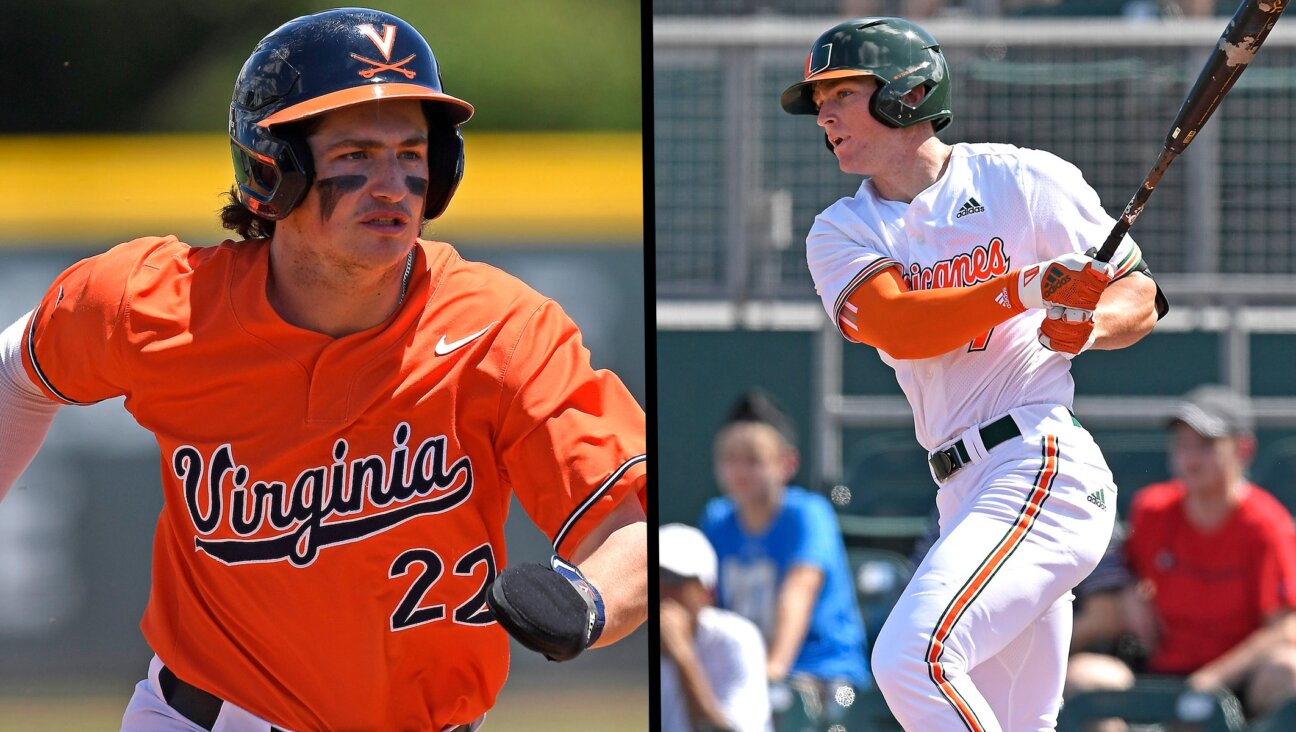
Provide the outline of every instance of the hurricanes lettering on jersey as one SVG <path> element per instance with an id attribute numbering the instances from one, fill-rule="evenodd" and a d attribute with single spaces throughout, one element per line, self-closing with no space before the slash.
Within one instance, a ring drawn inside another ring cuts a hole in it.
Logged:
<path id="1" fill-rule="evenodd" d="M 910 291 L 968 286 L 1019 268 L 1027 269 L 1065 254 L 1083 252 L 1091 243 L 1104 241 L 1115 223 L 1079 169 L 1051 153 L 992 143 L 956 143 L 940 180 L 906 203 L 881 198 L 871 180 L 862 183 L 854 196 L 839 199 L 819 214 L 806 239 L 807 263 L 826 314 L 850 341 L 849 325 L 842 321 L 844 300 L 864 281 L 886 269 L 902 274 Z M 914 411 L 915 434 L 926 451 L 932 452 L 973 426 L 994 419 L 1025 401 L 1070 406 L 1075 392 L 1068 359 L 1041 346 L 1037 334 L 1045 313 L 1037 311 L 1010 317 L 965 348 L 954 349 L 934 359 L 896 359 L 881 351 L 881 360 L 894 370 L 899 384 Z M 1126 237 L 1112 262 L 1120 262 L 1117 277 L 1140 265 L 1137 243 Z M 986 210 L 957 218 L 966 202 Z M 856 318 L 878 317 L 860 312 Z"/>
<path id="2" fill-rule="evenodd" d="M 904 279 L 910 290 L 921 290 L 941 288 L 970 286 L 1007 273 L 1009 269 L 1010 257 L 1005 254 L 1003 239 L 996 237 L 987 245 L 978 245 L 969 253 L 961 253 L 935 263 L 929 267 L 923 267 L 914 262 L 903 275 Z"/>
<path id="3" fill-rule="evenodd" d="M 349 446 L 345 438 L 335 442 L 332 464 L 303 469 L 292 482 L 253 480 L 248 466 L 238 464 L 228 443 L 217 448 L 206 462 L 198 449 L 185 444 L 174 451 L 171 468 L 184 487 L 185 502 L 196 530 L 202 535 L 212 534 L 224 520 L 238 536 L 252 536 L 268 526 L 283 533 L 273 537 L 253 539 L 207 539 L 195 537 L 195 546 L 225 564 L 287 560 L 299 568 L 310 565 L 324 546 L 353 542 L 382 532 L 419 515 L 442 513 L 461 505 L 473 492 L 473 470 L 466 454 L 447 467 L 447 438 L 443 435 L 423 439 L 409 460 L 410 425 L 402 421 L 394 432 L 390 464 L 383 456 L 372 455 L 347 461 Z M 366 503 L 375 508 L 397 507 L 348 520 L 334 518 L 362 512 Z M 223 499 L 227 476 L 231 484 L 228 511 Z"/>

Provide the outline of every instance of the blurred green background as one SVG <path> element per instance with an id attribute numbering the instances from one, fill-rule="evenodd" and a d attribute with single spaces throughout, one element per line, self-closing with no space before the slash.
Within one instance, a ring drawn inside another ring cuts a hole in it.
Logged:
<path id="1" fill-rule="evenodd" d="M 15 86 L 0 113 L 0 329 L 28 311 L 61 268 L 115 245 L 123 219 L 134 236 L 171 233 L 169 220 L 210 222 L 232 177 L 224 134 L 234 77 L 257 41 L 286 21 L 332 5 L 288 0 L 56 0 L 8 5 L 0 31 L 6 80 Z M 465 127 L 468 172 L 446 216 L 431 225 L 433 238 L 447 237 L 466 257 L 499 265 L 559 302 L 582 329 L 596 367 L 615 370 L 643 405 L 646 399 L 641 165 L 642 85 L 641 4 L 624 0 L 545 0 L 524 3 L 482 0 L 475 2 L 374 2 L 369 5 L 404 17 L 425 35 L 437 56 L 446 90 L 473 103 L 477 113 Z M 91 407 L 62 409 L 40 454 L 0 506 L 0 732 L 113 730 L 151 655 L 137 627 L 149 590 L 151 537 L 161 503 L 156 446 L 115 400 Z M 510 678 L 491 717 L 489 729 L 566 730 L 648 729 L 648 654 L 645 629 L 614 646 L 585 654 L 561 669 L 515 644 Z M 541 561 L 550 548 L 515 501 L 507 528 L 510 561 Z M 96 194 L 112 195 L 131 215 L 111 222 L 87 213 Z M 186 218 L 167 219 L 176 187 L 200 199 Z M 218 242 L 204 228 L 186 227 L 173 232 L 196 245 Z M 175 160 L 187 144 L 205 152 L 202 159 Z M 122 155 L 143 145 L 155 154 L 147 158 Z"/>
<path id="2" fill-rule="evenodd" d="M 223 131 L 234 77 L 256 42 L 287 20 L 336 5 L 300 0 L 57 0 L 49 2 L 7 4 L 4 30 L 6 75 L 18 84 L 18 96 L 0 107 L 0 132 L 39 134 L 63 132 Z M 368 5 L 398 15 L 420 30 L 436 53 L 447 92 L 468 99 L 478 109 L 471 127 L 483 130 L 640 130 L 642 125 L 640 4 L 634 0 L 572 0 L 441 2 L 393 0 Z"/>

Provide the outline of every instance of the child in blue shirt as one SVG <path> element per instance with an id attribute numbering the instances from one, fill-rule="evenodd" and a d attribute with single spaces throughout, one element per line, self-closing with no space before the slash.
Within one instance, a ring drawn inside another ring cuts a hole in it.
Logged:
<path id="1" fill-rule="evenodd" d="M 772 683 L 787 682 L 804 692 L 807 686 L 815 689 L 821 703 L 842 693 L 840 687 L 866 688 L 870 683 L 864 646 L 865 636 L 841 533 L 832 505 L 825 497 L 788 484 L 799 464 L 791 422 L 766 394 L 753 390 L 739 400 L 715 439 L 715 475 L 725 495 L 708 501 L 699 526 L 716 550 L 720 567 L 717 589 L 718 605 L 744 615 L 762 629 L 768 649 L 766 675 Z"/>

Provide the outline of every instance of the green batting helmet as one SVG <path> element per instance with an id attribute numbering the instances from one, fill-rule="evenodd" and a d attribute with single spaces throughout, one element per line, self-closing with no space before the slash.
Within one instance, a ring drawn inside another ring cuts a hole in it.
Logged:
<path id="1" fill-rule="evenodd" d="M 938 43 L 926 30 L 907 20 L 891 17 L 857 19 L 838 24 L 817 38 L 807 56 L 803 81 L 793 84 L 782 93 L 780 101 L 784 110 L 792 114 L 818 114 L 818 109 L 812 97 L 815 83 L 822 80 L 858 76 L 870 76 L 878 79 L 879 87 L 870 102 L 870 110 L 874 117 L 891 127 L 906 127 L 930 120 L 938 132 L 951 122 L 949 68 Z M 927 93 L 915 107 L 905 103 L 903 97 L 918 87 L 926 87 Z"/>

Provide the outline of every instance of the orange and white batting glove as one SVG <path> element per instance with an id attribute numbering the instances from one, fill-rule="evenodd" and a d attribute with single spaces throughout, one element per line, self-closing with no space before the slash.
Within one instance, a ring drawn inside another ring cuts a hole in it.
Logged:
<path id="1" fill-rule="evenodd" d="M 1025 267 L 1017 271 L 1017 276 L 1010 280 L 1009 296 L 1026 309 L 1048 309 L 1056 306 L 1071 311 L 1065 320 L 1074 321 L 1089 319 L 1103 291 L 1112 280 L 1114 268 L 1110 263 L 1100 262 L 1087 253 L 1072 252 L 1042 263 Z"/>
<path id="2" fill-rule="evenodd" d="M 1010 278 L 1009 293 L 1023 308 L 1045 309 L 1047 317 L 1040 326 L 1039 341 L 1044 347 L 1071 357 L 1091 348 L 1096 338 L 1093 323 L 1093 313 L 1104 290 L 1110 283 L 1115 273 L 1114 265 L 1093 259 L 1096 249 L 1092 248 L 1084 253 L 1069 253 L 1048 261 L 1018 270 L 1016 278 Z"/>
<path id="3" fill-rule="evenodd" d="M 1096 335 L 1091 311 L 1077 311 L 1059 306 L 1052 306 L 1047 309 L 1047 316 L 1040 326 L 1038 340 L 1046 348 L 1061 353 L 1069 358 L 1088 350 L 1096 340 Z M 1085 313 L 1084 318 L 1077 320 L 1069 319 L 1077 312 Z"/>

